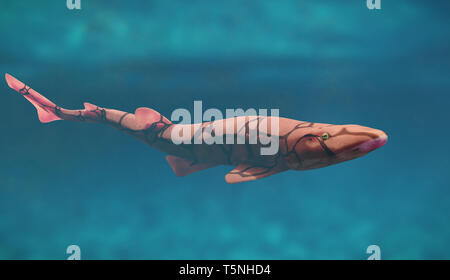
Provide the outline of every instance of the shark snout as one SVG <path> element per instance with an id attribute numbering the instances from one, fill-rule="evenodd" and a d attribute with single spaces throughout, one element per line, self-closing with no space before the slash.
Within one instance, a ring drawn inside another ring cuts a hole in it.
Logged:
<path id="1" fill-rule="evenodd" d="M 388 139 L 388 137 L 386 133 L 382 131 L 378 131 L 377 134 L 378 135 L 376 138 L 368 140 L 357 146 L 356 149 L 357 149 L 363 152 L 369 152 L 374 150 L 386 144 Z"/>

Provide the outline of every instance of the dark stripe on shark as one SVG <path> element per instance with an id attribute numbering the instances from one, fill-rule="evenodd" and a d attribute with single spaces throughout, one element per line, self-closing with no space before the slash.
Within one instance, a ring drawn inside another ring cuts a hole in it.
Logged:
<path id="1" fill-rule="evenodd" d="M 344 127 L 343 129 L 336 134 L 330 135 L 330 137 L 334 137 L 342 135 L 364 135 L 370 137 L 371 139 L 375 139 L 378 138 L 378 135 L 372 133 L 364 132 L 351 132 L 347 130 L 348 129 Z"/>

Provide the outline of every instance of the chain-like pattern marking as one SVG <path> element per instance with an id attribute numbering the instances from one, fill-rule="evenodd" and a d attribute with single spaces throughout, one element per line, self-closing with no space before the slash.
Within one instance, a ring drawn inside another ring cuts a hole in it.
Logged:
<path id="1" fill-rule="evenodd" d="M 197 146 L 191 142 L 199 136 L 203 136 L 205 130 L 213 127 L 209 131 L 211 137 L 216 137 L 215 122 L 220 121 L 229 123 L 225 120 L 216 120 L 191 127 L 194 131 L 189 144 L 182 144 L 175 147 L 171 137 L 164 134 L 173 124 L 158 113 L 159 120 L 146 124 L 144 128 L 140 129 L 140 122 L 134 122 L 135 116 L 133 115 L 123 124 L 129 113 L 103 108 L 86 103 L 84 110 L 66 110 L 56 105 L 11 76 L 6 73 L 6 79 L 9 86 L 17 91 L 32 103 L 38 110 L 39 119 L 43 122 L 49 122 L 59 119 L 105 123 L 124 131 L 147 143 L 159 149 L 191 161 L 191 166 L 200 163 L 228 164 L 239 166 L 229 174 L 236 174 L 242 177 L 256 176 L 263 177 L 288 169 L 310 169 L 332 164 L 351 159 L 386 144 L 387 136 L 382 131 L 364 128 L 353 132 L 349 130 L 351 125 L 340 128 L 340 126 L 331 129 L 331 133 L 326 132 L 318 136 L 323 127 L 332 126 L 307 122 L 301 122 L 287 119 L 286 123 L 283 123 L 283 135 L 277 135 L 279 142 L 278 152 L 273 155 L 260 155 L 254 150 L 260 147 L 273 147 L 272 143 L 263 144 L 262 139 L 260 123 L 265 119 L 258 116 L 245 116 L 248 118 L 241 127 L 240 119 L 233 119 L 234 135 L 221 134 L 228 139 L 232 135 L 235 144 L 216 143 L 212 148 Z M 329 148 L 326 141 L 331 137 L 335 137 L 341 135 L 357 136 L 346 139 L 328 142 L 335 151 Z M 256 143 L 250 143 L 252 132 L 256 133 Z M 257 122 L 255 130 L 250 131 L 250 122 Z M 273 137 L 272 132 L 266 131 L 265 136 Z M 308 128 L 313 128 L 305 133 L 297 132 Z M 366 137 L 377 141 L 364 142 Z M 244 138 L 242 146 L 236 142 Z M 241 181 L 240 179 L 232 178 L 231 182 Z M 152 120 L 157 115 L 151 115 Z M 209 157 L 212 153 L 216 157 Z M 315 134 L 316 128 L 320 129 Z M 307 143 L 302 144 L 306 139 Z M 245 133 L 241 133 L 244 128 Z M 363 147 L 362 143 L 367 143 Z"/>

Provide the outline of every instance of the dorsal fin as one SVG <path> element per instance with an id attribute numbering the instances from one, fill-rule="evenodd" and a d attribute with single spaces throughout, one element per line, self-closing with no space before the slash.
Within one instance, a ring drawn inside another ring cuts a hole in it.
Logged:
<path id="1" fill-rule="evenodd" d="M 99 107 L 97 106 L 87 102 L 84 103 L 85 110 L 89 111 L 93 111 L 97 109 Z"/>
<path id="2" fill-rule="evenodd" d="M 164 117 L 158 112 L 152 109 L 144 107 L 139 107 L 141 108 L 136 109 L 135 114 L 136 123 L 140 129 L 146 129 L 150 127 L 153 123 L 158 122 L 162 120 L 166 123 L 171 123 L 169 120 Z"/>

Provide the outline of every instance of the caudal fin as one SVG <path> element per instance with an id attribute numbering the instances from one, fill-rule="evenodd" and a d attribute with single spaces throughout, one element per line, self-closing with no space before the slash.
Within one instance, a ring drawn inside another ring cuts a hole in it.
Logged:
<path id="1" fill-rule="evenodd" d="M 45 123 L 51 122 L 57 120 L 63 119 L 57 115 L 58 107 L 52 102 L 40 94 L 12 76 L 8 74 L 5 74 L 5 78 L 8 86 L 15 90 L 24 96 L 29 102 L 33 104 L 37 111 L 40 122 Z"/>

